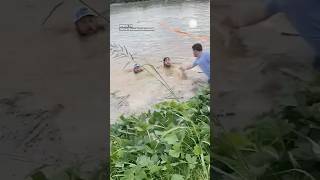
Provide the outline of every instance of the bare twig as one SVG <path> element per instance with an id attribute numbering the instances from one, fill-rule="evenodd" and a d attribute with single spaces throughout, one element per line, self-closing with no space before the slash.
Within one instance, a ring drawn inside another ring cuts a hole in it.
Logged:
<path id="1" fill-rule="evenodd" d="M 123 66 L 122 70 L 126 68 L 130 63 L 130 61 L 129 61 L 124 65 L 126 66 Z"/>
<path id="2" fill-rule="evenodd" d="M 158 81 L 159 81 L 163 84 L 176 99 L 178 102 L 179 100 L 179 98 L 177 97 L 172 89 L 164 79 L 160 73 L 158 72 L 154 66 L 149 64 L 145 64 L 145 65 L 142 66 L 145 66 L 146 65 L 150 67 L 155 71 L 161 80 L 160 81 L 157 77 Z M 151 74 L 155 77 L 152 73 Z"/>
<path id="3" fill-rule="evenodd" d="M 64 5 L 64 1 L 62 1 L 60 2 L 53 7 L 53 8 L 49 13 L 42 23 L 42 25 L 46 25 L 45 24 L 52 15 L 56 10 L 56 9 L 62 5 L 63 3 Z"/>

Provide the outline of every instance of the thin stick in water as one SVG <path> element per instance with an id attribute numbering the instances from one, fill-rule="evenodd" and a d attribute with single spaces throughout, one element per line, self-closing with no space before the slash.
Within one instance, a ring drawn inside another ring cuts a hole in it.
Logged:
<path id="1" fill-rule="evenodd" d="M 64 1 L 62 1 L 60 2 L 53 7 L 53 8 L 49 13 L 42 23 L 42 26 L 45 25 L 45 24 L 52 15 L 56 10 L 56 9 L 62 5 L 63 3 L 64 5 Z"/>

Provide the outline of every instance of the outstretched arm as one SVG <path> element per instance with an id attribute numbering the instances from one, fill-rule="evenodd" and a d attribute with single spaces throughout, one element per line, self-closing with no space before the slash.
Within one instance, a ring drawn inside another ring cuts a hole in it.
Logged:
<path id="1" fill-rule="evenodd" d="M 184 71 L 189 70 L 195 67 L 197 65 L 193 64 L 188 64 L 190 65 L 180 67 L 181 70 Z"/>

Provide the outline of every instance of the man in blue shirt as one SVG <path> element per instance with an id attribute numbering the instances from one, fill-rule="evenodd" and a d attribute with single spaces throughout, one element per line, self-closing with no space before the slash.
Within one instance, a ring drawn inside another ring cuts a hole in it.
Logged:
<path id="1" fill-rule="evenodd" d="M 202 45 L 199 43 L 197 43 L 192 46 L 193 52 L 194 57 L 196 57 L 196 60 L 191 64 L 185 67 L 181 67 L 182 72 L 183 71 L 191 69 L 195 67 L 195 66 L 199 66 L 201 69 L 205 74 L 208 78 L 208 82 L 210 82 L 210 53 L 208 52 L 203 52 L 202 49 Z"/>
<path id="2" fill-rule="evenodd" d="M 320 71 L 320 0 L 263 0 L 261 1 L 257 1 L 248 5 L 242 9 L 241 13 L 238 14 L 233 17 L 229 17 L 224 19 L 220 24 L 233 29 L 236 29 L 256 24 L 265 20 L 278 13 L 284 13 L 290 22 L 296 29 L 299 33 L 315 51 L 315 59 L 313 65 L 316 70 Z"/>

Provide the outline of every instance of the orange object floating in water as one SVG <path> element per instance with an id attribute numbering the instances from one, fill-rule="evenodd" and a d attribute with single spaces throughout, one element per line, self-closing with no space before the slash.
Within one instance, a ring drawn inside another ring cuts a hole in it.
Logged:
<path id="1" fill-rule="evenodd" d="M 167 22 L 162 21 L 158 24 L 163 27 L 169 31 L 173 32 L 179 35 L 179 36 L 186 37 L 186 36 L 198 41 L 207 42 L 209 39 L 209 37 L 204 35 L 194 35 L 190 33 L 183 31 L 182 30 L 178 28 L 174 28 L 169 26 Z"/>

